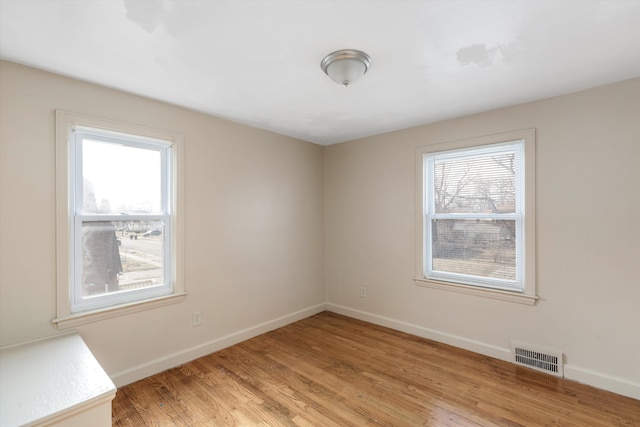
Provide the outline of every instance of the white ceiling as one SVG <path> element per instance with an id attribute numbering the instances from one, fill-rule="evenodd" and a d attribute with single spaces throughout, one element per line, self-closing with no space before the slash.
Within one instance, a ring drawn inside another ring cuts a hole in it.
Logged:
<path id="1" fill-rule="evenodd" d="M 17 62 L 201 111 L 238 122 L 325 145 L 530 101 L 640 76 L 640 1 L 297 1 L 59 0 L 0 0 L 0 57 Z M 346 88 L 331 81 L 320 69 L 320 60 L 331 51 L 348 48 L 363 50 L 372 57 L 372 67 L 363 79 Z"/>

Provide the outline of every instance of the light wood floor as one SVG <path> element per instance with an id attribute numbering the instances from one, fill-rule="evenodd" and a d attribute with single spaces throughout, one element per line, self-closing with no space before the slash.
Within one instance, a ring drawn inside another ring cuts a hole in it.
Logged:
<path id="1" fill-rule="evenodd" d="M 640 426 L 640 401 L 547 375 L 474 353 L 331 313 L 325 312 L 121 388 L 113 403 L 113 426 L 323 426 L 511 426 Z"/>

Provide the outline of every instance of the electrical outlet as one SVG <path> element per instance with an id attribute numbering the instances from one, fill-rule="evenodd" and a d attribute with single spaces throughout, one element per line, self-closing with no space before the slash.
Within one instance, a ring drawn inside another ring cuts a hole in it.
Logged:
<path id="1" fill-rule="evenodd" d="M 366 298 L 367 294 L 367 290 L 366 287 L 361 287 L 360 290 L 360 297 L 362 298 Z"/>
<path id="2" fill-rule="evenodd" d="M 193 327 L 200 326 L 202 322 L 202 311 L 198 311 L 193 313 L 192 314 L 192 325 Z"/>

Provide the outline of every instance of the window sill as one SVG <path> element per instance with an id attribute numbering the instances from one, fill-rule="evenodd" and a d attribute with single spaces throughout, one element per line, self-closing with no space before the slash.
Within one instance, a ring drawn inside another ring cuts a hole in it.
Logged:
<path id="1" fill-rule="evenodd" d="M 52 320 L 52 323 L 57 324 L 58 329 L 66 329 L 94 322 L 108 319 L 169 305 L 178 303 L 184 300 L 187 294 L 181 293 L 164 296 L 152 299 L 95 310 L 71 314 L 67 316 L 60 317 Z"/>
<path id="2" fill-rule="evenodd" d="M 417 286 L 425 287 L 478 296 L 505 301 L 518 303 L 528 305 L 534 305 L 539 297 L 530 295 L 497 289 L 483 288 L 468 285 L 437 281 L 421 278 L 413 278 Z"/>

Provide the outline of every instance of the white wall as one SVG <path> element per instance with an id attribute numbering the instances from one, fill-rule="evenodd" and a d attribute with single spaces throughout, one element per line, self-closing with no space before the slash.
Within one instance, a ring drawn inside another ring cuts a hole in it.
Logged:
<path id="1" fill-rule="evenodd" d="M 122 122 L 180 132 L 185 137 L 185 285 L 188 295 L 185 302 L 78 327 L 80 333 L 117 386 L 324 309 L 323 147 L 225 121 L 195 112 L 7 62 L 0 62 L 0 346 L 61 333 L 50 323 L 55 317 L 55 205 L 54 110 L 60 109 Z M 200 309 L 203 313 L 203 326 L 191 327 L 191 313 Z"/>
<path id="2" fill-rule="evenodd" d="M 353 316 L 433 338 L 501 358 L 508 358 L 511 339 L 565 352 L 567 377 L 640 399 L 640 149 L 640 78 L 577 93 L 327 147 L 325 156 L 326 278 L 329 308 Z M 536 178 L 537 218 L 537 283 L 540 299 L 535 307 L 416 286 L 412 279 L 415 273 L 415 150 L 417 146 L 535 127 L 537 134 Z M 360 298 L 360 286 L 367 286 L 367 298 Z"/>
<path id="3" fill-rule="evenodd" d="M 121 385 L 324 309 L 326 300 L 330 309 L 506 359 L 511 339 L 561 350 L 566 354 L 566 376 L 640 399 L 640 281 L 638 277 L 640 252 L 640 79 L 523 105 L 327 147 L 323 147 L 225 121 L 199 113 L 0 60 L 0 346 L 60 333 L 50 322 L 55 316 L 55 208 L 54 109 L 58 109 L 182 133 L 185 137 L 185 283 L 189 297 L 182 303 L 82 326 L 78 330 L 115 383 Z M 537 275 L 540 300 L 534 307 L 415 286 L 414 281 L 415 146 L 533 127 L 537 129 Z M 203 326 L 191 328 L 191 312 L 203 310 Z M 367 299 L 359 298 L 360 286 L 367 286 Z"/>

